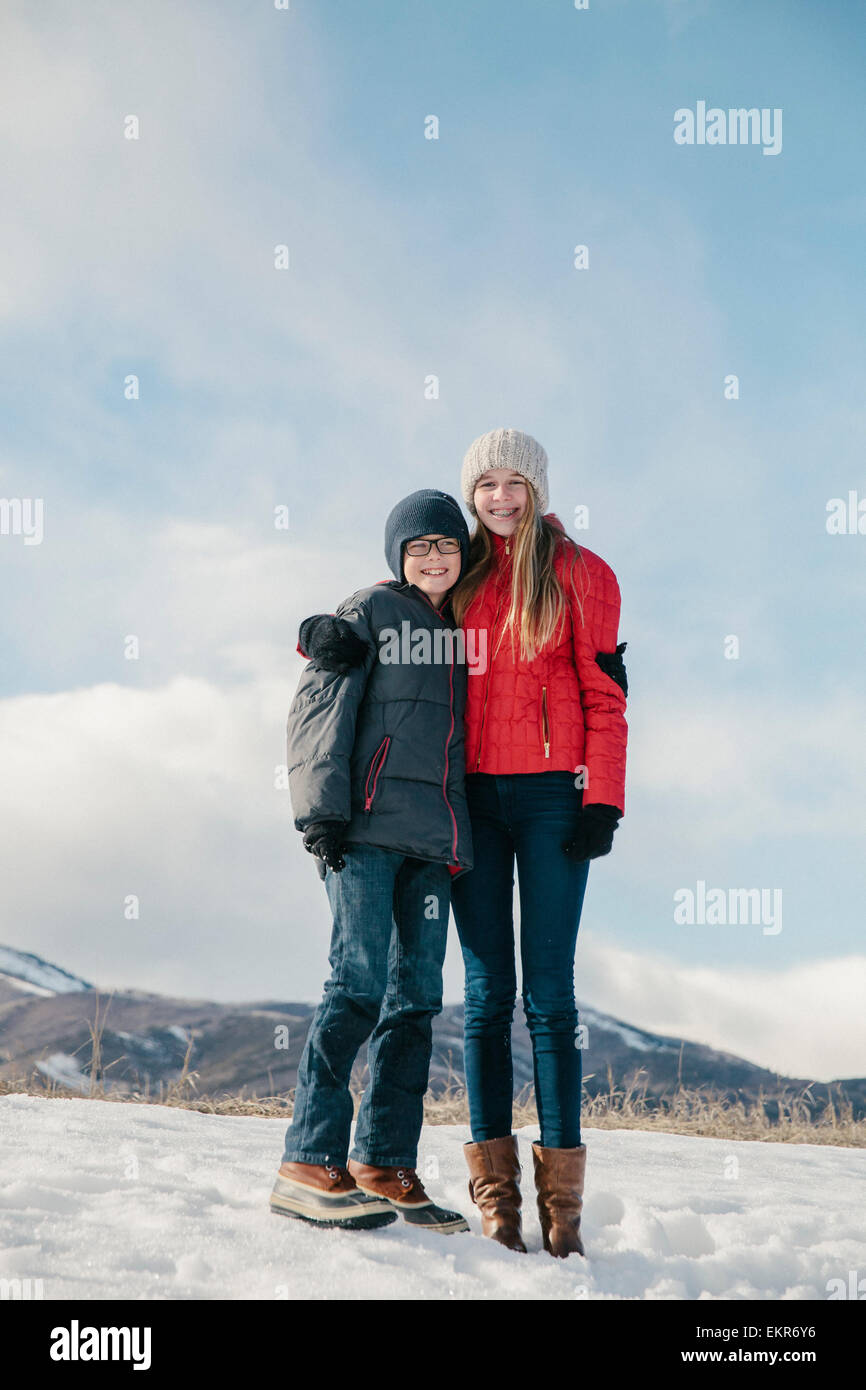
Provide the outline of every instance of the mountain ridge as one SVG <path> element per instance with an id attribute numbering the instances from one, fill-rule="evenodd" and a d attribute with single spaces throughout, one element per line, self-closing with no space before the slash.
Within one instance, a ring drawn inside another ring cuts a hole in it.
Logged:
<path id="1" fill-rule="evenodd" d="M 78 976 L 35 955 L 0 946 L 0 1078 L 12 1082 L 35 1075 L 84 1093 L 90 1087 L 92 1005 L 98 997 L 102 1005 L 102 1074 L 106 1090 L 133 1094 L 178 1080 L 191 1041 L 190 1063 L 198 1093 L 280 1095 L 295 1088 L 299 1060 L 315 1004 L 266 998 L 241 1004 L 179 998 L 132 989 L 106 994 Z M 801 1092 L 807 1109 L 821 1110 L 830 1097 L 851 1101 L 855 1120 L 866 1114 L 866 1078 L 847 1078 L 824 1083 L 785 1076 L 705 1045 L 639 1028 L 587 1005 L 579 1005 L 579 1020 L 584 1029 L 583 1074 L 585 1091 L 591 1095 L 638 1086 L 651 1107 L 681 1086 L 705 1089 L 732 1102 L 763 1100 L 772 1114 L 782 1097 Z M 430 1075 L 430 1092 L 438 1095 L 450 1085 L 463 1086 L 463 1005 L 446 1005 L 433 1022 L 434 1044 Z M 512 1032 L 515 1095 L 533 1084 L 531 1039 L 518 1000 Z M 363 1085 L 365 1048 L 356 1063 L 355 1077 Z"/>

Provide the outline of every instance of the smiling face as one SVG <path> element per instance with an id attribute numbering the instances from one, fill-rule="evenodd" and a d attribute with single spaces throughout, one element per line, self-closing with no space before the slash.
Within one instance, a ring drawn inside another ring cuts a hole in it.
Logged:
<path id="1" fill-rule="evenodd" d="M 409 554 L 404 543 L 402 557 L 405 580 L 423 590 L 438 608 L 446 593 L 457 583 L 461 566 L 461 554 L 458 543 L 458 549 L 452 553 L 440 554 L 436 546 L 431 546 L 428 555 L 419 557 Z M 413 539 L 429 541 L 446 538 L 440 533 L 425 533 L 425 535 Z"/>
<path id="2" fill-rule="evenodd" d="M 516 530 L 522 518 L 531 504 L 530 486 L 526 478 L 513 470 L 505 468 L 488 469 L 477 482 L 473 496 L 473 503 L 479 519 L 488 529 L 503 537 L 511 536 Z"/>

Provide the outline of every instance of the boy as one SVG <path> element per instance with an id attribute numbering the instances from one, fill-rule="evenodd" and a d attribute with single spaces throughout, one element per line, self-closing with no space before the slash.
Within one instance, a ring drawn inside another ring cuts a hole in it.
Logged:
<path id="1" fill-rule="evenodd" d="M 300 1062 L 293 1117 L 270 1203 L 272 1211 L 322 1225 L 362 1229 L 391 1223 L 399 1212 L 407 1222 L 446 1234 L 470 1229 L 461 1214 L 439 1207 L 427 1195 L 415 1169 L 432 1046 L 432 1019 L 442 1008 L 442 973 L 448 925 L 451 878 L 472 868 L 470 827 L 464 788 L 463 720 L 467 675 L 465 665 L 440 659 L 454 625 L 448 599 L 468 564 L 468 529 L 456 500 L 437 490 L 420 490 L 396 505 L 386 522 L 385 553 L 395 579 L 361 590 L 341 605 L 336 615 L 364 648 L 362 663 L 340 675 L 310 662 L 302 676 L 287 719 L 289 782 L 295 822 L 307 849 L 317 857 L 334 917 L 330 951 L 332 974 L 314 1016 Z M 352 1152 L 348 1153 L 353 1106 L 348 1084 L 356 1054 L 367 1038 L 370 1081 L 361 1102 Z"/>

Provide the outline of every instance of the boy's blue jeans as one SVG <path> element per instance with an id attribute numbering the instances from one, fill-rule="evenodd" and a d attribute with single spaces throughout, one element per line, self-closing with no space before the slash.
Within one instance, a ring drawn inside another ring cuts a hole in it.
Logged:
<path id="1" fill-rule="evenodd" d="M 342 849 L 346 867 L 340 872 L 327 871 L 325 885 L 334 917 L 329 958 L 333 970 L 310 1028 L 299 1065 L 293 1119 L 286 1133 L 283 1161 L 345 1166 L 348 1156 L 366 1165 L 415 1167 L 432 1046 L 432 1019 L 442 1009 L 442 975 L 449 916 L 451 878 L 447 866 L 372 846 L 349 843 Z M 369 1078 L 357 1118 L 354 1146 L 348 1154 L 353 1110 L 349 1082 L 356 1055 L 367 1038 Z"/>
<path id="2" fill-rule="evenodd" d="M 570 772 L 504 775 L 470 774 L 465 778 L 476 867 L 452 883 L 452 904 L 465 964 L 464 1057 L 472 1137 L 477 1142 L 511 1134 L 513 1089 L 511 1027 L 516 994 L 513 894 L 515 857 L 519 876 L 520 934 L 524 1008 L 533 1047 L 535 1093 L 543 1147 L 579 1146 L 582 1073 L 573 982 L 576 941 L 590 863 L 571 861 L 560 846 L 574 834 L 582 806 L 582 794 Z"/>

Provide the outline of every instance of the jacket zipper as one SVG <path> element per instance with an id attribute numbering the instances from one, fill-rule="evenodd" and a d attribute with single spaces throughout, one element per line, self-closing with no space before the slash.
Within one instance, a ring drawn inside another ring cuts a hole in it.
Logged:
<path id="1" fill-rule="evenodd" d="M 443 778 L 443 798 L 448 809 L 453 828 L 452 843 L 452 856 L 455 866 L 457 865 L 458 828 L 456 818 L 452 807 L 447 795 L 447 783 L 449 768 L 449 748 L 454 728 L 453 679 L 454 670 L 452 662 L 449 667 L 449 700 L 450 726 L 445 746 L 445 768 Z M 418 593 L 425 599 L 441 621 L 446 622 L 441 613 L 423 592 L 419 588 Z"/>
<path id="2" fill-rule="evenodd" d="M 478 749 L 475 770 L 479 770 L 481 759 L 483 729 L 490 682 L 492 663 L 492 655 L 489 660 L 486 678 L 484 700 L 482 708 L 482 715 L 479 728 Z M 497 624 L 504 599 L 504 595 L 500 597 L 491 631 L 495 633 Z"/>
<path id="3" fill-rule="evenodd" d="M 365 785 L 365 813 L 370 814 L 373 799 L 375 795 L 379 775 L 387 755 L 390 740 L 390 736 L 386 736 L 373 758 L 368 773 Z M 373 779 L 372 788 L 370 784 L 371 775 Z"/>
<path id="4" fill-rule="evenodd" d="M 483 729 L 488 695 L 492 661 L 492 656 L 488 667 L 481 721 L 479 728 L 478 751 L 475 770 L 479 770 L 481 758 Z M 495 634 L 496 627 L 503 603 L 504 595 L 502 595 L 498 604 L 492 630 Z M 510 556 L 510 537 L 505 537 L 505 553 Z"/>
<path id="5" fill-rule="evenodd" d="M 453 686 L 453 662 L 449 668 L 449 701 L 451 722 L 448 736 L 445 747 L 445 769 L 443 779 L 443 796 L 451 817 L 453 827 L 452 850 L 452 859 L 457 865 L 457 841 L 458 835 L 456 818 L 447 796 L 447 783 L 449 767 L 449 755 L 448 751 L 454 727 Z"/>
<path id="6" fill-rule="evenodd" d="M 549 758 L 550 754 L 550 745 L 551 741 L 547 702 L 547 689 L 545 685 L 542 689 L 542 736 L 544 747 L 544 754 L 545 758 Z"/>

